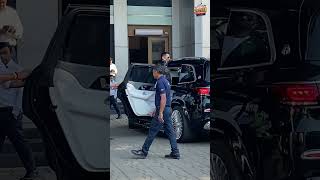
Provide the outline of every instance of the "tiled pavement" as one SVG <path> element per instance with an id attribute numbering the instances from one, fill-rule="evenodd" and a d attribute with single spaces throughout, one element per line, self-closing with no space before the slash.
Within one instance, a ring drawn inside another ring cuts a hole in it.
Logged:
<path id="1" fill-rule="evenodd" d="M 116 180 L 174 180 L 178 179 L 183 180 L 210 180 L 210 171 L 209 152 L 210 146 L 208 141 L 178 144 L 181 155 L 181 160 L 166 159 L 162 156 L 170 152 L 170 146 L 168 141 L 164 136 L 157 137 L 150 149 L 150 151 L 147 159 L 135 159 L 129 150 L 140 148 L 144 141 L 148 131 L 137 129 L 133 130 L 128 128 L 126 116 L 125 118 L 119 120 L 115 119 L 116 115 L 112 115 L 110 124 L 111 128 L 110 159 L 111 180 Z"/>

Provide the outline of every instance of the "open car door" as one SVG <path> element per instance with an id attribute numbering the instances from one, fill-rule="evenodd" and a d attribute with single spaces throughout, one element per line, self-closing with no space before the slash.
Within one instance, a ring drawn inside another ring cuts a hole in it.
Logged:
<path id="1" fill-rule="evenodd" d="M 132 110 L 136 116 L 151 116 L 151 114 L 155 109 L 155 90 L 154 85 L 155 87 L 155 81 L 152 74 L 152 65 L 144 64 L 133 64 L 128 73 L 126 79 L 126 87 L 125 92 Z"/>
<path id="2" fill-rule="evenodd" d="M 42 133 L 46 147 L 48 151 L 48 156 L 51 167 L 58 173 L 58 179 L 82 179 L 87 176 L 90 179 L 105 179 L 109 171 L 109 115 L 107 111 L 109 107 L 107 99 L 109 91 L 107 84 L 109 84 L 109 78 L 107 75 L 108 54 L 107 50 L 109 45 L 108 41 L 109 37 L 108 29 L 109 21 L 109 12 L 107 7 L 83 7 L 72 10 L 63 20 L 51 42 L 43 62 L 33 72 L 25 87 L 23 105 L 25 113 L 36 125 Z"/>

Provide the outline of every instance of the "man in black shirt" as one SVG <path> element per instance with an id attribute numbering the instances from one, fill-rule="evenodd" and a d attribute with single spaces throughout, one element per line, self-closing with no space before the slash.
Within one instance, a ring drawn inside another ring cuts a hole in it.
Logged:
<path id="1" fill-rule="evenodd" d="M 171 85 L 171 77 L 169 71 L 167 67 L 169 62 L 171 61 L 171 57 L 169 52 L 164 52 L 162 53 L 161 54 L 161 60 L 157 62 L 157 65 L 165 66 L 166 67 L 165 70 L 164 75 L 166 78 L 170 83 Z"/>

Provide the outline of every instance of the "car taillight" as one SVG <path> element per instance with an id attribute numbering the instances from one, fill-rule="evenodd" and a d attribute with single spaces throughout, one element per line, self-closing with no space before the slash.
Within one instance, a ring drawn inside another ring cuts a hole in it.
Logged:
<path id="1" fill-rule="evenodd" d="M 318 150 L 309 150 L 302 153 L 301 158 L 307 160 L 319 160 L 320 158 L 320 150 L 316 149 Z"/>
<path id="2" fill-rule="evenodd" d="M 197 88 L 197 91 L 199 95 L 210 95 L 210 88 Z"/>
<path id="3" fill-rule="evenodd" d="M 319 95 L 318 89 L 316 85 L 312 84 L 291 84 L 289 85 L 279 85 L 273 88 L 274 92 L 278 94 L 282 103 L 298 105 L 306 105 L 317 104 Z"/>

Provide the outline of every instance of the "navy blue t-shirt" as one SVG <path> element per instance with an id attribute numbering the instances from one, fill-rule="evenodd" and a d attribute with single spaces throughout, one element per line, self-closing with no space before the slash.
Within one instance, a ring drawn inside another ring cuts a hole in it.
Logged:
<path id="1" fill-rule="evenodd" d="M 170 106 L 171 104 L 171 98 L 170 93 L 171 87 L 169 81 L 163 76 L 161 76 L 157 81 L 155 86 L 156 86 L 155 102 L 155 106 L 158 107 L 160 107 L 161 94 L 166 94 L 166 106 Z"/>

